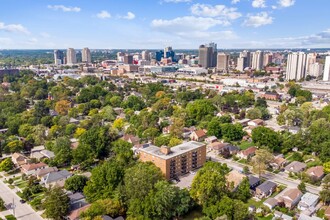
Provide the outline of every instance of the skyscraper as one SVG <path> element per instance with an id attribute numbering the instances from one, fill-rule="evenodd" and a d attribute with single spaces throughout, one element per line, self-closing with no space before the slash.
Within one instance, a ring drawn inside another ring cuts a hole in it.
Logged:
<path id="1" fill-rule="evenodd" d="M 151 60 L 151 56 L 149 51 L 145 50 L 144 52 L 143 50 L 141 56 L 142 54 L 142 60 L 145 60 L 150 61 Z"/>
<path id="2" fill-rule="evenodd" d="M 67 63 L 68 65 L 72 65 L 76 63 L 77 63 L 76 54 L 75 50 L 72 48 L 68 48 L 67 53 Z"/>
<path id="3" fill-rule="evenodd" d="M 311 65 L 316 63 L 317 59 L 317 54 L 315 53 L 309 53 L 307 56 L 307 73 L 310 73 L 310 69 Z"/>
<path id="4" fill-rule="evenodd" d="M 217 58 L 217 70 L 223 72 L 228 72 L 229 64 L 229 55 L 224 53 L 218 53 Z"/>
<path id="5" fill-rule="evenodd" d="M 330 56 L 326 56 L 324 69 L 323 80 L 324 81 L 329 81 L 330 77 Z"/>
<path id="6" fill-rule="evenodd" d="M 305 78 L 306 74 L 307 60 L 307 55 L 303 52 L 295 52 L 290 54 L 289 53 L 287 61 L 286 78 L 288 80 L 299 80 Z"/>
<path id="7" fill-rule="evenodd" d="M 263 61 L 264 55 L 263 51 L 258 50 L 258 51 L 252 53 L 252 69 L 258 70 L 262 70 L 263 68 Z"/>
<path id="8" fill-rule="evenodd" d="M 124 57 L 124 64 L 133 64 L 133 55 L 127 54 L 125 54 Z"/>
<path id="9" fill-rule="evenodd" d="M 86 64 L 91 63 L 91 54 L 89 48 L 83 48 L 82 53 L 82 62 L 86 63 L 88 63 Z"/>
<path id="10" fill-rule="evenodd" d="M 263 66 L 267 66 L 268 64 L 272 63 L 272 61 L 273 55 L 270 53 L 266 53 L 265 55 L 264 53 L 263 62 Z"/>
<path id="11" fill-rule="evenodd" d="M 64 52 L 60 50 L 54 50 L 54 61 L 55 65 L 59 65 L 64 64 Z"/>
<path id="12" fill-rule="evenodd" d="M 240 52 L 239 58 L 237 60 L 237 65 L 236 69 L 242 72 L 243 72 L 246 67 L 250 67 L 251 65 L 251 53 L 249 51 L 245 50 L 242 52 Z"/>
<path id="13" fill-rule="evenodd" d="M 217 45 L 214 43 L 209 43 L 211 44 L 201 45 L 199 48 L 199 64 L 203 67 L 205 68 L 216 67 L 217 55 Z"/>
<path id="14" fill-rule="evenodd" d="M 324 65 L 319 63 L 312 63 L 314 64 L 310 64 L 309 67 L 308 75 L 312 76 L 317 77 L 321 76 L 324 69 Z"/>

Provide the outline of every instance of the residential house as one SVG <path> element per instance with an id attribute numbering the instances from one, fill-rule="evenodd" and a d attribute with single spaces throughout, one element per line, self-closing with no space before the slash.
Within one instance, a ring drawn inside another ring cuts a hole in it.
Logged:
<path id="1" fill-rule="evenodd" d="M 259 198 L 264 198 L 269 196 L 272 195 L 273 191 L 274 193 L 277 187 L 277 184 L 273 182 L 269 181 L 266 181 L 260 185 L 256 187 L 256 196 Z"/>
<path id="2" fill-rule="evenodd" d="M 260 98 L 264 98 L 268 100 L 278 100 L 280 99 L 280 95 L 278 93 L 266 92 L 264 93 L 260 93 L 259 96 Z"/>
<path id="3" fill-rule="evenodd" d="M 58 171 L 57 167 L 47 167 L 49 168 L 42 169 L 38 171 L 37 172 L 36 174 L 37 178 L 41 179 L 41 178 L 49 173 L 56 172 Z"/>
<path id="4" fill-rule="evenodd" d="M 218 137 L 212 136 L 208 137 L 205 139 L 205 141 L 208 145 L 209 144 L 216 142 L 217 142 L 218 139 L 216 138 Z"/>
<path id="5" fill-rule="evenodd" d="M 289 189 L 283 193 L 283 194 L 280 199 L 280 201 L 284 203 L 285 207 L 288 207 L 286 208 L 291 209 L 297 205 L 303 195 L 303 194 L 299 189 L 295 188 L 296 189 Z"/>
<path id="6" fill-rule="evenodd" d="M 32 151 L 30 155 L 30 158 L 34 158 L 38 160 L 39 161 L 44 158 L 46 158 L 51 159 L 55 157 L 55 156 L 54 152 L 47 150 L 43 150 L 39 151 Z"/>
<path id="7" fill-rule="evenodd" d="M 244 127 L 248 126 L 248 122 L 252 120 L 250 119 L 243 119 L 236 122 L 240 124 L 243 126 Z"/>
<path id="8" fill-rule="evenodd" d="M 21 166 L 21 172 L 27 175 L 36 175 L 38 171 L 43 169 L 48 168 L 48 165 L 44 163 L 40 162 L 41 163 L 37 163 L 25 164 Z"/>
<path id="9" fill-rule="evenodd" d="M 292 162 L 288 165 L 285 167 L 285 171 L 289 173 L 291 172 L 294 173 L 299 173 L 306 169 L 307 165 L 304 163 L 298 161 L 294 161 Z"/>
<path id="10" fill-rule="evenodd" d="M 274 198 L 269 198 L 263 202 L 263 206 L 264 205 L 267 207 L 271 210 L 277 206 L 278 205 L 278 201 Z"/>
<path id="11" fill-rule="evenodd" d="M 248 122 L 248 126 L 250 126 L 255 127 L 264 125 L 264 121 L 261 119 L 255 119 L 253 120 L 252 120 Z"/>
<path id="12" fill-rule="evenodd" d="M 28 163 L 28 158 L 23 155 L 19 153 L 13 153 L 11 158 L 13 163 L 18 166 L 24 165 L 24 164 Z"/>
<path id="13" fill-rule="evenodd" d="M 259 178 L 252 175 L 250 175 L 248 176 L 249 180 L 250 188 L 251 190 L 255 190 L 258 185 L 260 185 L 261 181 Z"/>
<path id="14" fill-rule="evenodd" d="M 56 185 L 62 187 L 64 186 L 65 180 L 72 176 L 72 174 L 66 170 L 62 170 L 60 171 L 49 173 L 41 178 L 41 184 L 43 184 L 47 187 L 53 186 Z"/>
<path id="15" fill-rule="evenodd" d="M 207 145 L 208 149 L 213 150 L 219 153 L 222 152 L 223 149 L 228 145 L 230 144 L 228 143 L 224 143 L 216 141 L 216 142 L 211 143 Z"/>
<path id="16" fill-rule="evenodd" d="M 231 171 L 226 175 L 227 185 L 231 190 L 231 191 L 235 191 L 237 188 L 246 177 L 247 176 L 241 173 L 236 170 L 233 170 Z"/>
<path id="17" fill-rule="evenodd" d="M 204 141 L 207 136 L 206 137 L 206 132 L 204 130 L 200 129 L 200 130 L 193 131 L 190 135 L 190 139 L 193 141 L 197 141 L 200 142 Z"/>
<path id="18" fill-rule="evenodd" d="M 284 157 L 283 159 L 283 155 L 279 155 L 275 157 L 274 158 L 274 159 L 270 164 L 271 167 L 276 170 L 280 170 L 281 169 L 286 165 L 287 161 Z"/>
<path id="19" fill-rule="evenodd" d="M 246 149 L 241 151 L 238 153 L 237 154 L 238 157 L 242 159 L 247 159 L 245 160 L 249 159 L 254 156 L 257 149 L 256 147 L 250 147 Z"/>
<path id="20" fill-rule="evenodd" d="M 313 211 L 313 210 L 317 204 L 319 200 L 319 196 L 308 192 L 302 196 L 300 201 L 298 205 L 298 209 L 303 211 L 304 210 L 309 210 Z"/>
<path id="21" fill-rule="evenodd" d="M 114 112 L 118 115 L 122 114 L 123 112 L 124 114 L 124 109 L 123 108 L 115 107 L 117 108 L 113 108 Z"/>
<path id="22" fill-rule="evenodd" d="M 132 151 L 133 151 L 135 155 L 138 155 L 140 151 L 140 149 L 143 149 L 148 147 L 152 145 L 151 143 L 142 143 L 144 144 L 139 144 L 135 145 L 132 147 Z"/>
<path id="23" fill-rule="evenodd" d="M 321 180 L 324 176 L 325 175 L 324 172 L 323 166 L 315 166 L 317 167 L 312 167 L 306 170 L 306 173 L 312 180 L 317 181 Z"/>
<path id="24" fill-rule="evenodd" d="M 232 155 L 237 154 L 240 150 L 240 148 L 236 146 L 229 144 L 228 146 L 227 144 L 224 148 L 224 150 L 227 150 L 231 156 Z"/>
<path id="25" fill-rule="evenodd" d="M 275 211 L 274 214 L 274 219 L 281 220 L 291 220 L 294 218 L 290 216 L 278 211 Z"/>
<path id="26" fill-rule="evenodd" d="M 134 146 L 134 145 L 138 145 L 140 142 L 140 138 L 130 134 L 125 134 L 121 139 L 130 143 Z"/>
<path id="27" fill-rule="evenodd" d="M 68 208 L 72 211 L 80 208 L 88 204 L 86 201 L 85 197 L 82 193 L 76 192 L 78 193 L 73 193 L 68 195 L 69 199 L 70 199 L 69 204 L 70 208 Z"/>
<path id="28" fill-rule="evenodd" d="M 77 148 L 79 144 L 79 140 L 75 138 L 71 138 L 70 141 L 71 145 L 71 149 L 73 149 L 73 150 Z"/>

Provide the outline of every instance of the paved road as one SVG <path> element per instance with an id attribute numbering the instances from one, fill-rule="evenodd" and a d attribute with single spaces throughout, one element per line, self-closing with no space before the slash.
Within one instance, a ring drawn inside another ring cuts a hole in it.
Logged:
<path id="1" fill-rule="evenodd" d="M 288 178 L 287 174 L 283 173 L 276 174 L 269 172 L 264 173 L 266 174 L 262 174 L 262 177 L 269 180 L 285 185 L 289 188 L 296 188 L 300 184 L 300 180 L 296 180 L 289 178 Z M 241 171 L 243 170 L 244 165 L 232 160 L 220 158 L 216 157 L 214 154 L 210 153 L 209 152 L 207 156 L 212 158 L 212 160 L 217 162 L 226 163 L 228 167 Z M 306 184 L 306 190 L 314 194 L 319 194 L 319 192 L 323 189 L 320 187 L 316 187 L 309 184 Z"/>
<path id="2" fill-rule="evenodd" d="M 19 220 L 43 220 L 43 218 L 38 214 L 27 204 L 21 204 L 19 201 L 20 199 L 13 190 L 11 190 L 6 184 L 5 185 L 1 179 L 0 181 L 0 196 L 4 201 L 6 205 L 6 206 L 12 204 L 14 198 L 15 206 L 16 206 L 15 211 L 15 217 Z M 12 213 L 12 210 L 9 211 Z"/>

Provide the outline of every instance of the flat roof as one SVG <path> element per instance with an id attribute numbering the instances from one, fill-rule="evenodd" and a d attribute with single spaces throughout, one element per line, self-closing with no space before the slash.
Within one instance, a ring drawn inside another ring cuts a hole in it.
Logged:
<path id="1" fill-rule="evenodd" d="M 148 147 L 140 149 L 140 152 L 148 153 L 149 154 L 166 160 L 180 155 L 199 148 L 206 145 L 203 143 L 202 143 L 194 141 L 190 141 L 190 142 L 183 143 L 174 147 L 170 148 L 171 150 L 171 152 L 167 155 L 166 155 L 160 151 L 160 147 L 159 147 L 152 145 L 151 145 Z"/>

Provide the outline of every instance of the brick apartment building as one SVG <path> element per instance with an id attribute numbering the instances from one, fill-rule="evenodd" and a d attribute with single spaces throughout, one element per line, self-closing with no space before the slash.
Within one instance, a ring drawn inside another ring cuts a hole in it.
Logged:
<path id="1" fill-rule="evenodd" d="M 151 145 L 147 147 L 140 150 L 140 160 L 144 162 L 150 161 L 154 163 L 158 167 L 159 167 L 167 179 L 172 179 L 185 174 L 191 171 L 200 167 L 205 163 L 206 159 L 206 146 L 205 144 L 193 141 L 191 141 L 176 146 L 171 148 L 164 146 L 159 148 L 159 147 Z"/>

